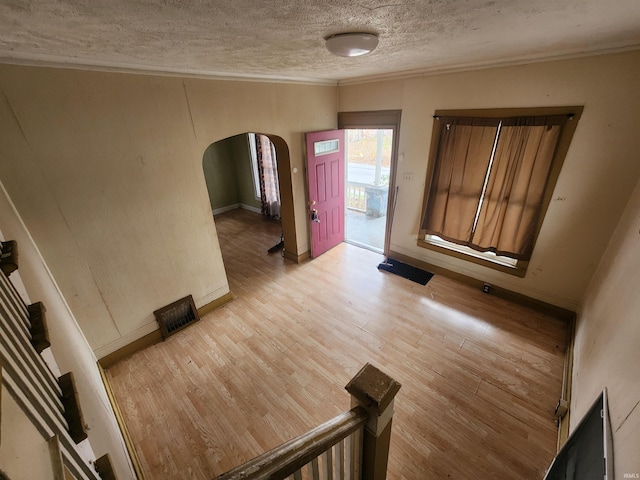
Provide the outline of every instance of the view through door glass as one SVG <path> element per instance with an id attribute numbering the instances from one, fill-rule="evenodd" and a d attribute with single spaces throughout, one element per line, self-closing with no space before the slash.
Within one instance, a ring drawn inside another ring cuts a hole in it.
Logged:
<path id="1" fill-rule="evenodd" d="M 346 129 L 346 180 L 345 241 L 382 253 L 384 246 L 392 147 L 393 141 L 393 131 L 389 129 Z"/>

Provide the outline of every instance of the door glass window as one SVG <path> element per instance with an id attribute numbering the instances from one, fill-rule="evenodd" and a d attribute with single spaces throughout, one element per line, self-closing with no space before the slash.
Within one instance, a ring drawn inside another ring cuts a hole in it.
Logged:
<path id="1" fill-rule="evenodd" d="M 339 151 L 339 139 L 333 139 L 331 140 L 326 140 L 322 141 L 314 142 L 314 154 L 317 156 L 337 152 Z"/>

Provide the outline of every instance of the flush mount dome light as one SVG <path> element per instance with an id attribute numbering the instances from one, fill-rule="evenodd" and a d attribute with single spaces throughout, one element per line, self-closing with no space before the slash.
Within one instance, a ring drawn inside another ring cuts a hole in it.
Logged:
<path id="1" fill-rule="evenodd" d="M 364 55 L 372 52 L 378 46 L 378 36 L 370 33 L 342 33 L 329 36 L 325 40 L 327 49 L 336 56 L 351 57 Z"/>

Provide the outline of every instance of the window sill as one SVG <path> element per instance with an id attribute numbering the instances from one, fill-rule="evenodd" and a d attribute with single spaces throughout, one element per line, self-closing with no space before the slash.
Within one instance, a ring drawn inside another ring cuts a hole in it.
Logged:
<path id="1" fill-rule="evenodd" d="M 502 264 L 447 248 L 440 245 L 436 245 L 427 241 L 422 239 L 417 239 L 417 245 L 424 248 L 446 255 L 486 267 L 495 270 L 522 278 L 526 275 L 526 270 L 528 266 L 528 262 L 522 261 L 518 261 L 515 267 L 507 266 Z"/>

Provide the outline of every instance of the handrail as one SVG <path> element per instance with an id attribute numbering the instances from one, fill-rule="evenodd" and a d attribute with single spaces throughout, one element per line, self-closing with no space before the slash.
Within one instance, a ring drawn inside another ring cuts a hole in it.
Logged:
<path id="1" fill-rule="evenodd" d="M 364 187 L 370 186 L 374 185 L 370 182 L 357 182 L 348 180 L 347 183 L 348 185 L 352 185 L 358 187 Z"/>
<path id="2" fill-rule="evenodd" d="M 268 480 L 283 479 L 291 475 L 347 437 L 365 424 L 369 416 L 366 410 L 360 405 L 347 412 L 341 414 L 300 436 L 290 440 L 275 448 L 217 477 L 217 480 Z"/>
<path id="3" fill-rule="evenodd" d="M 293 475 L 294 480 L 304 479 L 302 468 L 307 464 L 309 477 L 318 480 L 321 472 L 324 479 L 371 480 L 385 480 L 389 455 L 394 399 L 401 387 L 400 383 L 372 365 L 368 363 L 344 387 L 351 396 L 352 409 L 313 429 L 308 432 L 269 451 L 218 477 L 217 480 L 282 480 Z"/>

